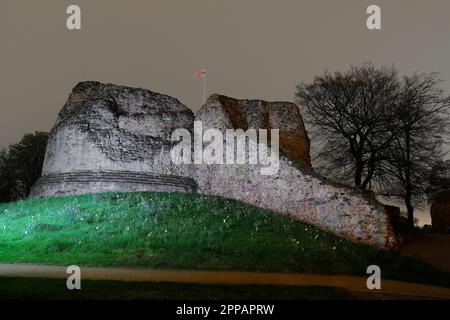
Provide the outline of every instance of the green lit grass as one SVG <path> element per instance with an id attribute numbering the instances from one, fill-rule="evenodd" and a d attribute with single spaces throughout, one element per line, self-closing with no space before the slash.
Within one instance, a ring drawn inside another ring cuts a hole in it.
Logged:
<path id="1" fill-rule="evenodd" d="M 367 245 L 355 244 L 312 227 L 248 205 L 227 199 L 190 194 L 146 193 L 105 194 L 28 200 L 0 206 L 0 261 L 11 263 L 31 263 L 92 266 L 118 266 L 160 268 L 178 268 L 224 270 L 240 270 L 278 272 L 294 272 L 324 274 L 346 274 L 365 275 L 367 266 L 375 264 L 381 267 L 383 276 L 388 278 L 450 286 L 450 275 L 411 257 L 403 257 L 395 253 L 379 250 Z"/>

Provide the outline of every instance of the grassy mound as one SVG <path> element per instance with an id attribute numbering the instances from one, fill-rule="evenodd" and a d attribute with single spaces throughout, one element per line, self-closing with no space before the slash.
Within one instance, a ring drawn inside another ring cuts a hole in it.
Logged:
<path id="1" fill-rule="evenodd" d="M 160 193 L 127 193 L 121 194 L 105 194 L 28 200 L 0 206 L 0 262 L 16 262 L 94 266 L 119 266 L 165 268 L 189 268 L 198 269 L 296 272 L 322 274 L 347 274 L 364 275 L 368 266 L 375 264 L 381 267 L 383 277 L 388 278 L 450 286 L 450 275 L 411 257 L 404 257 L 394 253 L 376 249 L 368 245 L 356 244 L 322 231 L 309 225 L 281 217 L 277 214 L 227 199 L 190 194 Z"/>

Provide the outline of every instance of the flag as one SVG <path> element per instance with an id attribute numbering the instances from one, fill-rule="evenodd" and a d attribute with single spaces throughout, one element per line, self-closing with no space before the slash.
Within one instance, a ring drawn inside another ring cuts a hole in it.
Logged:
<path id="1" fill-rule="evenodd" d="M 195 76 L 198 78 L 206 78 L 206 69 L 201 69 L 197 71 L 196 70 Z"/>

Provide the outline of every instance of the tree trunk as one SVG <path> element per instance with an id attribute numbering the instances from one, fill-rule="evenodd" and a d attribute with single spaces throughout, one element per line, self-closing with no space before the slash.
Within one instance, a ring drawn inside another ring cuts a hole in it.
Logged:
<path id="1" fill-rule="evenodd" d="M 368 172 L 366 177 L 362 183 L 361 186 L 363 190 L 370 190 L 371 183 L 375 170 L 375 165 L 372 160 L 369 165 L 369 167 Z"/>
<path id="2" fill-rule="evenodd" d="M 362 157 L 358 155 L 355 160 L 355 179 L 354 181 L 355 187 L 360 188 L 362 187 L 362 180 L 363 168 L 364 168 L 363 164 Z"/>
<path id="3" fill-rule="evenodd" d="M 414 208 L 412 204 L 412 191 L 413 189 L 411 175 L 412 166 L 411 161 L 411 144 L 409 131 L 407 131 L 405 136 L 406 150 L 406 155 L 405 178 L 405 183 L 406 187 L 405 198 L 405 203 L 407 208 L 408 216 L 408 224 L 411 229 L 414 229 Z"/>

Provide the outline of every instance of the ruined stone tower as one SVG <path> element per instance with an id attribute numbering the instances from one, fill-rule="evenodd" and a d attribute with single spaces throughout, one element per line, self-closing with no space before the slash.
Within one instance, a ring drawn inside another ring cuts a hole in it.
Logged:
<path id="1" fill-rule="evenodd" d="M 280 148 L 289 153 L 280 157 L 280 168 L 277 175 L 259 175 L 261 165 L 206 165 L 196 166 L 196 180 L 198 184 L 198 192 L 235 199 L 317 226 L 324 230 L 355 241 L 373 244 L 380 247 L 388 247 L 395 246 L 395 236 L 391 227 L 386 207 L 369 196 L 357 192 L 347 187 L 332 183 L 312 171 L 309 153 L 309 140 L 297 105 L 287 102 L 277 102 L 273 103 L 256 100 L 239 100 L 213 94 L 196 115 L 196 121 L 202 121 L 204 130 L 211 128 L 222 130 L 254 128 L 279 129 L 280 135 Z"/>
<path id="2" fill-rule="evenodd" d="M 170 158 L 171 134 L 174 129 L 182 127 L 188 128 L 192 126 L 194 115 L 189 109 L 174 98 L 142 89 L 123 87 L 95 82 L 82 82 L 75 87 L 59 115 L 50 135 L 43 170 L 43 174 L 32 190 L 32 196 L 81 194 L 114 191 L 169 191 L 192 192 L 196 190 L 196 183 L 191 177 L 190 168 L 181 166 L 173 166 Z"/>
<path id="3" fill-rule="evenodd" d="M 312 169 L 310 155 L 310 141 L 297 105 L 289 102 L 270 102 L 259 100 L 241 100 L 235 99 L 221 95 L 213 94 L 196 115 L 196 120 L 203 122 L 206 127 L 217 128 L 244 129 L 244 131 L 248 129 L 275 129 L 279 130 L 279 136 L 280 148 L 290 155 L 290 157 L 306 169 Z"/>

